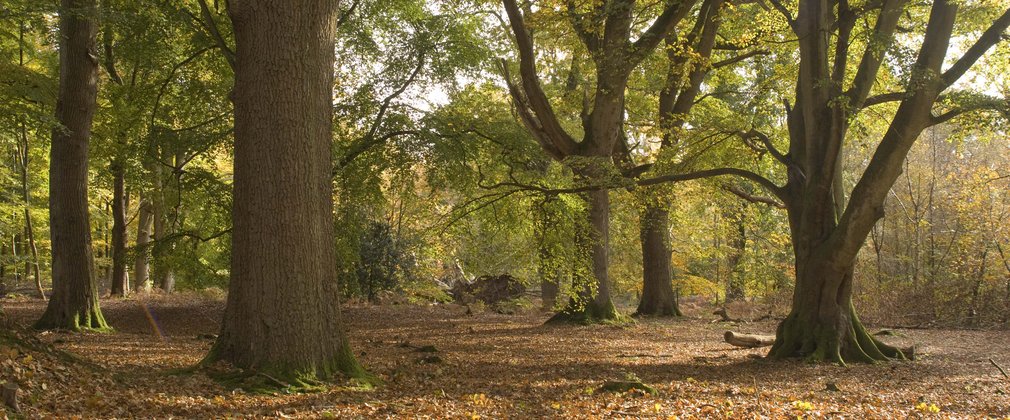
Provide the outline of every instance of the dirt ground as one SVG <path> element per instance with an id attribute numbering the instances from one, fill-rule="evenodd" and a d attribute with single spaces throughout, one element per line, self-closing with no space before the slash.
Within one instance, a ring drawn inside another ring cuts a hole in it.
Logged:
<path id="1" fill-rule="evenodd" d="M 1010 383 L 989 360 L 1010 368 L 1010 333 L 1001 331 L 895 330 L 900 335 L 884 337 L 884 341 L 903 346 L 918 345 L 918 361 L 842 366 L 763 360 L 764 350 L 740 350 L 721 342 L 725 329 L 757 333 L 773 333 L 776 321 L 734 324 L 714 322 L 710 310 L 694 309 L 686 320 L 645 319 L 629 326 L 543 326 L 548 314 L 532 310 L 514 316 L 483 312 L 468 315 L 462 306 L 349 306 L 343 309 L 352 345 L 361 362 L 385 383 L 374 389 L 337 386 L 322 393 L 262 395 L 224 388 L 203 374 L 176 372 L 196 364 L 211 346 L 224 305 L 220 299 L 196 295 L 103 300 L 102 309 L 115 333 L 42 333 L 38 339 L 82 358 L 76 361 L 22 350 L 5 356 L 0 372 L 22 384 L 22 414 L 28 417 L 112 418 L 117 417 L 200 418 L 244 417 L 305 418 L 761 418 L 829 417 L 838 418 L 1007 418 L 1010 414 Z M 6 299 L 0 303 L 9 320 L 28 325 L 42 313 L 45 303 L 32 299 Z M 635 392 L 615 394 L 598 390 L 605 380 L 622 380 L 632 375 L 659 390 L 656 396 Z M 436 347 L 437 361 L 416 348 L 429 345 Z"/>

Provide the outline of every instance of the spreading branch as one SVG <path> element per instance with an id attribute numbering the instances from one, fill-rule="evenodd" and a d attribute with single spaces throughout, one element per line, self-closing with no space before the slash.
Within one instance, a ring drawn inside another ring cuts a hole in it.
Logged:
<path id="1" fill-rule="evenodd" d="M 961 77 L 992 47 L 1003 39 L 1004 33 L 1010 25 L 1010 9 L 1007 9 L 1003 14 L 992 23 L 983 33 L 980 37 L 942 76 L 944 87 L 949 87 Z"/>

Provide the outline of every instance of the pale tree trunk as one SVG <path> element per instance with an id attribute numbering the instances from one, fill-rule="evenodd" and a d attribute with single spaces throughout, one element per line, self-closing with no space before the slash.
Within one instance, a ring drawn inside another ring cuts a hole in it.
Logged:
<path id="1" fill-rule="evenodd" d="M 113 217 L 112 240 L 112 263 L 111 296 L 125 296 L 127 289 L 129 291 L 126 267 L 127 260 L 126 255 L 127 230 L 125 182 L 125 170 L 120 162 L 116 161 L 111 164 L 111 169 L 114 179 L 114 190 L 112 208 Z"/>
<path id="2" fill-rule="evenodd" d="M 332 184 L 331 124 L 336 2 L 325 0 L 247 0 L 232 3 L 229 12 L 233 20 L 237 51 L 234 95 L 235 125 L 234 190 L 231 277 L 222 330 L 206 361 L 223 360 L 241 368 L 265 374 L 291 385 L 346 376 L 366 376 L 349 348 L 339 308 L 336 276 Z"/>
<path id="3" fill-rule="evenodd" d="M 641 217 L 640 228 L 641 243 L 643 255 L 643 287 L 641 299 L 635 315 L 672 316 L 682 316 L 672 285 L 671 248 L 669 226 L 669 210 L 664 206 L 659 205 L 647 204 L 644 212 Z"/>
<path id="4" fill-rule="evenodd" d="M 53 262 L 52 267 L 53 294 L 45 312 L 35 326 L 39 329 L 104 329 L 108 328 L 100 310 L 92 250 L 87 196 L 88 178 L 88 145 L 93 117 L 96 107 L 98 70 L 96 58 L 97 10 L 95 0 L 62 0 L 60 16 L 60 79 L 55 118 L 63 125 L 53 130 L 50 166 L 50 220 Z"/>
<path id="5" fill-rule="evenodd" d="M 157 287 L 166 292 L 172 292 L 174 288 L 174 273 L 167 260 L 171 252 L 171 247 L 167 238 L 171 233 L 170 213 L 167 205 L 166 194 L 168 187 L 164 174 L 165 168 L 159 163 L 155 163 L 152 175 L 155 181 L 152 193 L 153 201 L 153 230 L 154 244 L 152 251 L 154 266 L 153 273 Z M 163 152 L 158 154 L 163 157 Z"/>
<path id="6" fill-rule="evenodd" d="M 138 218 L 138 225 L 137 229 L 135 258 L 134 265 L 135 291 L 142 292 L 148 292 L 151 290 L 150 269 L 150 243 L 152 239 L 152 228 L 154 216 L 150 200 L 142 196 L 139 201 Z"/>

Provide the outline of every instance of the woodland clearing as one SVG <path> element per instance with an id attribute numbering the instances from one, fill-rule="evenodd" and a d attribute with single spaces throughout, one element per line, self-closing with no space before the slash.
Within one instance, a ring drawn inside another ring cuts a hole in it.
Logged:
<path id="1" fill-rule="evenodd" d="M 345 384 L 314 393 L 264 395 L 226 388 L 203 373 L 178 373 L 198 363 L 209 349 L 218 330 L 224 302 L 219 298 L 187 294 L 102 300 L 103 311 L 115 332 L 72 334 L 54 332 L 37 334 L 36 349 L 5 343 L 3 377 L 20 382 L 22 413 L 28 417 L 167 417 L 376 418 L 393 417 L 430 418 L 669 418 L 782 418 L 786 417 L 883 418 L 1002 418 L 1010 415 L 1010 383 L 988 360 L 1009 364 L 1010 335 L 1003 331 L 935 330 L 896 330 L 884 340 L 902 346 L 917 345 L 917 361 L 842 366 L 762 359 L 767 349 L 737 349 L 720 340 L 725 329 L 767 333 L 774 330 L 776 320 L 736 324 L 713 322 L 708 308 L 687 308 L 686 319 L 642 319 L 628 326 L 543 326 L 549 315 L 531 309 L 512 316 L 479 310 L 468 316 L 466 307 L 455 305 L 418 306 L 408 305 L 383 306 L 347 305 L 343 310 L 352 347 L 367 369 L 384 383 L 371 389 Z M 25 326 L 45 310 L 43 301 L 24 298 L 3 300 L 8 320 Z M 657 389 L 657 396 L 640 392 L 612 393 L 598 390 L 605 381 L 625 379 L 632 376 Z M 78 361 L 44 349 L 49 345 L 79 357 Z"/>

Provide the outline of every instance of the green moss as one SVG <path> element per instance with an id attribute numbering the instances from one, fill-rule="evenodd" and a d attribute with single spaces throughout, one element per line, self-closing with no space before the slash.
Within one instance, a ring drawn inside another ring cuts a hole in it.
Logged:
<path id="1" fill-rule="evenodd" d="M 567 307 L 556 314 L 549 319 L 545 324 L 569 324 L 590 325 L 595 324 L 614 325 L 621 326 L 631 324 L 635 322 L 632 318 L 619 312 L 611 301 L 608 301 L 602 305 L 592 302 L 585 304 L 572 300 Z"/>
<path id="2" fill-rule="evenodd" d="M 636 380 L 629 380 L 625 381 L 607 381 L 597 390 L 603 392 L 608 392 L 623 393 L 636 390 L 652 395 L 658 395 L 658 392 L 655 388 Z"/>
<path id="3" fill-rule="evenodd" d="M 204 359 L 195 367 L 194 371 L 203 371 L 209 377 L 229 388 L 239 388 L 249 392 L 263 394 L 290 393 L 307 393 L 324 391 L 342 380 L 349 384 L 348 388 L 363 390 L 371 389 L 381 384 L 381 380 L 369 373 L 357 362 L 346 343 L 334 359 L 319 366 L 312 367 L 275 365 L 269 366 L 260 365 L 253 369 L 244 369 L 216 362 L 228 362 L 222 353 L 219 340 Z"/>

